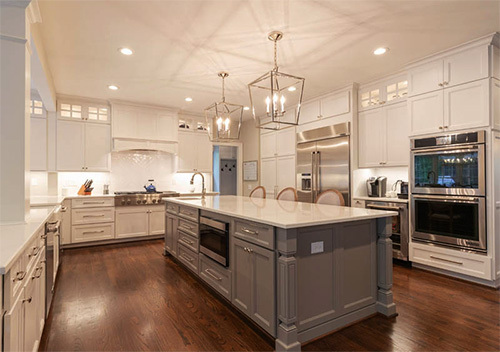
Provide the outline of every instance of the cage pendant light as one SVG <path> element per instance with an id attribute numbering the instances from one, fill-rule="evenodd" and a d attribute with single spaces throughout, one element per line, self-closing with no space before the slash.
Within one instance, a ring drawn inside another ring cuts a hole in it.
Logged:
<path id="1" fill-rule="evenodd" d="M 222 78 L 222 100 L 211 105 L 205 109 L 205 114 L 207 126 L 207 130 L 210 140 L 214 142 L 231 142 L 239 139 L 243 113 L 243 107 L 242 105 L 226 102 L 225 95 L 225 78 L 230 75 L 226 72 L 221 72 L 217 75 Z"/>
<path id="2" fill-rule="evenodd" d="M 277 130 L 295 125 L 298 125 L 299 119 L 305 79 L 297 76 L 279 72 L 277 60 L 277 42 L 283 38 L 283 32 L 274 31 L 268 34 L 268 39 L 274 42 L 274 66 L 272 70 L 266 73 L 252 82 L 248 84 L 251 106 L 251 111 L 257 127 L 263 129 Z"/>

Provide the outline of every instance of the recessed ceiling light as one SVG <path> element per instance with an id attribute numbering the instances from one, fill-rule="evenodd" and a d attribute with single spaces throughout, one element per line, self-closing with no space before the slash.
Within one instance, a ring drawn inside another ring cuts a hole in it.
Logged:
<path id="1" fill-rule="evenodd" d="M 376 49 L 373 52 L 373 54 L 378 55 L 382 55 L 386 53 L 389 49 L 385 47 L 380 47 Z"/>
<path id="2" fill-rule="evenodd" d="M 291 92 L 296 91 L 296 87 L 294 86 L 292 86 L 288 88 L 288 92 L 289 91 Z"/>
<path id="3" fill-rule="evenodd" d="M 243 109 L 247 111 L 250 110 L 250 107 L 247 106 L 246 105 Z"/>
<path id="4" fill-rule="evenodd" d="M 124 54 L 122 55 L 126 55 L 128 56 L 133 54 L 133 51 L 129 48 L 123 47 L 118 49 L 120 53 Z"/>
<path id="5" fill-rule="evenodd" d="M 108 85 L 108 89 L 113 90 L 118 90 L 119 88 L 118 86 L 114 85 Z"/>
<path id="6" fill-rule="evenodd" d="M 186 97 L 185 100 L 187 102 L 192 102 L 193 99 L 190 97 Z"/>

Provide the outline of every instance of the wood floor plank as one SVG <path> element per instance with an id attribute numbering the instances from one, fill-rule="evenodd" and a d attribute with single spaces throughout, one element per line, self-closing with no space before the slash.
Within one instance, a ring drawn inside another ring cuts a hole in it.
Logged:
<path id="1" fill-rule="evenodd" d="M 162 256 L 163 245 L 161 240 L 65 250 L 51 312 L 42 337 L 39 351 L 272 351 L 274 346 L 253 329 L 209 289 L 173 260 Z M 500 295 L 499 291 L 417 269 L 394 266 L 394 297 L 399 313 L 398 317 L 390 319 L 377 315 L 303 346 L 304 351 L 426 351 L 430 350 L 451 351 L 461 350 L 476 351 L 500 351 Z"/>

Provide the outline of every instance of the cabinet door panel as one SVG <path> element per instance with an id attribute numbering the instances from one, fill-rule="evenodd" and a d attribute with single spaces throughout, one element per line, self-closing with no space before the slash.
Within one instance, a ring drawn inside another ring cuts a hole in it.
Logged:
<path id="1" fill-rule="evenodd" d="M 296 136 L 295 127 L 290 127 L 292 128 L 287 128 L 276 132 L 276 152 L 277 156 L 295 155 L 296 143 Z"/>
<path id="2" fill-rule="evenodd" d="M 213 148 L 212 144 L 209 139 L 208 134 L 204 133 L 198 133 L 195 138 L 196 142 L 196 155 L 197 159 L 196 166 L 197 171 L 204 172 L 212 172 L 212 164 Z"/>
<path id="3" fill-rule="evenodd" d="M 407 102 L 408 104 L 408 111 L 410 119 L 410 134 L 415 135 L 442 131 L 443 121 L 443 90 L 429 93 L 413 97 L 408 98 Z"/>
<path id="4" fill-rule="evenodd" d="M 386 147 L 385 166 L 405 166 L 409 165 L 409 153 L 410 147 L 408 138 L 409 132 L 409 125 L 408 110 L 405 102 L 385 107 L 386 127 Z"/>
<path id="5" fill-rule="evenodd" d="M 443 60 L 438 60 L 410 69 L 408 74 L 409 80 L 409 96 L 416 95 L 442 89 L 442 86 L 439 85 L 444 82 L 443 75 Z"/>
<path id="6" fill-rule="evenodd" d="M 318 120 L 320 117 L 320 102 L 318 101 L 312 101 L 314 102 L 307 103 L 302 105 L 300 109 L 299 124 L 302 124 Z"/>
<path id="7" fill-rule="evenodd" d="M 146 207 L 141 207 L 138 209 L 117 209 L 115 219 L 116 219 L 115 230 L 115 238 L 122 238 L 144 236 L 148 235 L 149 224 L 148 223 L 149 219 Z"/>
<path id="8" fill-rule="evenodd" d="M 385 136 L 384 125 L 384 112 L 382 108 L 361 112 L 358 114 L 359 143 L 358 157 L 359 161 L 359 167 L 379 167 L 383 161 L 383 149 L 385 144 L 384 140 Z"/>
<path id="9" fill-rule="evenodd" d="M 274 198 L 275 187 L 277 183 L 276 182 L 276 158 L 270 158 L 266 159 L 261 159 L 261 184 L 266 190 L 267 195 L 265 196 L 268 198 Z"/>
<path id="10" fill-rule="evenodd" d="M 88 171 L 110 171 L 110 161 L 111 143 L 110 139 L 111 133 L 109 125 L 99 124 L 94 124 L 86 123 L 85 128 L 85 165 Z"/>
<path id="11" fill-rule="evenodd" d="M 165 249 L 172 254 L 173 250 L 173 235 L 174 231 L 173 225 L 174 227 L 174 221 L 178 218 L 168 215 L 166 215 L 165 224 Z M 178 230 L 176 229 L 175 229 L 176 232 Z"/>
<path id="12" fill-rule="evenodd" d="M 277 153 L 277 141 L 276 132 L 270 132 L 262 134 L 261 135 L 260 139 L 261 143 L 261 158 L 266 158 L 275 156 Z"/>
<path id="13" fill-rule="evenodd" d="M 79 171 L 83 170 L 85 164 L 84 155 L 85 142 L 84 133 L 85 124 L 82 122 L 78 122 L 58 120 L 57 123 L 57 171 Z"/>
<path id="14" fill-rule="evenodd" d="M 163 210 L 158 210 L 160 211 L 151 211 L 149 214 L 149 235 L 160 235 L 165 233 L 165 214 Z"/>
<path id="15" fill-rule="evenodd" d="M 178 139 L 178 121 L 177 117 L 166 114 L 159 113 L 157 117 L 157 139 L 160 140 L 170 141 Z"/>
<path id="16" fill-rule="evenodd" d="M 47 171 L 47 119 L 37 118 L 31 118 L 30 133 L 30 169 L 33 171 Z"/>
<path id="17" fill-rule="evenodd" d="M 444 90 L 444 106 L 445 126 L 450 130 L 488 126 L 489 124 L 489 79 L 477 81 L 450 88 Z"/>
<path id="18" fill-rule="evenodd" d="M 489 71 L 488 46 L 484 45 L 464 51 L 448 57 L 444 61 L 444 74 L 446 83 L 445 87 L 449 87 L 488 77 Z"/>
<path id="19" fill-rule="evenodd" d="M 290 156 L 278 157 L 276 160 L 276 184 L 279 191 L 287 187 L 294 187 L 295 189 L 296 184 L 295 169 L 296 171 L 295 159 L 296 159 L 295 155 Z"/>
<path id="20" fill-rule="evenodd" d="M 24 303 L 24 351 L 36 351 L 35 347 L 37 343 L 39 330 L 38 326 L 37 311 L 37 304 L 41 304 L 37 295 L 36 284 L 35 280 L 31 280 L 33 273 L 32 271 L 28 281 L 29 282 L 25 285 L 24 292 L 26 301 Z"/>
<path id="21" fill-rule="evenodd" d="M 24 343 L 24 305 L 23 301 L 24 297 L 24 293 L 22 291 L 13 304 L 11 310 L 7 312 L 3 318 L 3 333 L 4 351 L 24 351 L 23 341 Z"/>
<path id="22" fill-rule="evenodd" d="M 136 134 L 137 126 L 137 122 L 136 111 L 132 107 L 118 106 L 113 106 L 113 118 L 112 122 L 113 128 L 113 138 L 135 138 Z"/>
<path id="23" fill-rule="evenodd" d="M 350 112 L 350 93 L 351 92 L 347 91 L 340 94 L 338 94 L 321 99 L 321 114 L 322 118 L 326 118 L 343 114 Z"/>
<path id="24" fill-rule="evenodd" d="M 233 294 L 232 303 L 250 318 L 252 315 L 252 308 L 251 310 L 252 302 L 252 256 L 246 249 L 250 245 L 246 242 L 238 239 L 233 239 Z"/>
<path id="25" fill-rule="evenodd" d="M 197 162 L 197 158 L 196 136 L 192 133 L 179 133 L 178 138 L 179 138 L 178 145 L 178 153 L 177 157 L 178 163 L 178 171 L 187 171 L 192 172 L 196 167 Z"/>

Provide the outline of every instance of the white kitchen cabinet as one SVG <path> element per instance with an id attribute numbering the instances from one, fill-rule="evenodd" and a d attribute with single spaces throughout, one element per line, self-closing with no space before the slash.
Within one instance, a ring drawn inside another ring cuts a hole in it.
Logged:
<path id="1" fill-rule="evenodd" d="M 104 124 L 84 123 L 86 122 L 58 120 L 57 125 L 57 171 L 110 171 L 110 154 L 111 150 L 110 137 L 110 129 L 109 125 Z"/>
<path id="2" fill-rule="evenodd" d="M 71 200 L 67 199 L 65 199 L 62 203 L 61 211 L 62 217 L 61 230 L 61 241 L 62 245 L 70 244 L 71 242 Z"/>
<path id="3" fill-rule="evenodd" d="M 111 140 L 110 138 L 111 134 L 110 126 L 101 124 L 85 124 L 85 163 L 86 171 L 110 171 Z"/>
<path id="4" fill-rule="evenodd" d="M 95 123 L 110 124 L 110 107 L 104 102 L 102 102 L 84 99 L 78 99 L 67 97 L 58 100 L 57 111 L 58 119 L 73 121 L 81 121 L 79 122 L 87 121 Z"/>
<path id="5" fill-rule="evenodd" d="M 314 101 L 302 104 L 300 110 L 299 122 L 302 126 L 302 124 L 315 121 L 321 118 L 321 111 L 320 102 L 321 101 L 318 100 Z"/>
<path id="6" fill-rule="evenodd" d="M 149 217 L 148 208 L 143 206 L 136 207 L 125 207 L 117 208 L 116 211 L 115 238 L 139 237 L 143 236 L 147 236 L 149 231 Z"/>
<path id="7" fill-rule="evenodd" d="M 57 171 L 83 171 L 85 166 L 85 159 L 84 155 L 85 143 L 85 127 L 84 123 L 79 122 L 58 120 L 57 123 Z"/>
<path id="8" fill-rule="evenodd" d="M 350 97 L 351 91 L 346 91 L 338 94 L 333 94 L 325 97 L 320 100 L 320 114 L 321 118 L 326 118 L 336 116 L 350 112 Z"/>
<path id="9" fill-rule="evenodd" d="M 31 117 L 30 122 L 30 171 L 47 171 L 47 151 L 48 153 L 47 144 L 47 118 L 39 118 Z"/>
<path id="10" fill-rule="evenodd" d="M 295 155 L 296 143 L 296 133 L 295 127 L 289 127 L 277 131 L 267 132 L 261 134 L 261 158 L 266 158 L 278 156 Z"/>
<path id="11" fill-rule="evenodd" d="M 261 156 L 262 158 L 266 158 L 273 157 L 277 155 L 277 147 L 276 132 L 272 131 L 273 132 L 269 132 L 265 131 L 267 132 L 261 134 L 260 140 L 261 148 Z"/>
<path id="12" fill-rule="evenodd" d="M 149 217 L 149 228 L 148 235 L 161 235 L 165 233 L 165 211 L 164 206 L 158 206 L 160 207 L 150 208 Z"/>
<path id="13" fill-rule="evenodd" d="M 277 161 L 275 157 L 270 158 L 261 159 L 261 184 L 266 190 L 266 198 L 274 198 L 276 190 L 277 180 L 276 169 Z"/>
<path id="14" fill-rule="evenodd" d="M 406 74 L 403 74 L 376 82 L 359 88 L 358 93 L 359 110 L 361 111 L 370 109 L 377 108 L 383 105 L 387 105 L 399 102 L 406 99 L 408 91 L 408 78 Z"/>
<path id="15" fill-rule="evenodd" d="M 178 159 L 178 165 L 177 172 L 199 172 L 212 173 L 212 167 L 213 147 L 206 133 L 194 132 L 179 132 L 178 137 L 179 139 L 177 161 Z"/>
<path id="16" fill-rule="evenodd" d="M 400 103 L 365 111 L 359 113 L 358 121 L 359 137 L 359 148 L 358 153 L 359 167 L 403 166 L 408 165 L 409 155 L 409 148 L 408 135 L 409 129 L 407 109 L 405 101 Z"/>
<path id="17" fill-rule="evenodd" d="M 283 156 L 277 157 L 276 162 L 276 184 L 278 192 L 287 187 L 294 187 L 295 189 L 296 183 L 295 173 L 296 167 L 295 162 L 296 158 L 295 155 L 290 155 L 288 156 Z"/>
<path id="18" fill-rule="evenodd" d="M 443 75 L 443 60 L 436 60 L 413 68 L 408 71 L 409 87 L 409 96 L 413 96 L 442 89 L 444 80 Z"/>
<path id="19" fill-rule="evenodd" d="M 88 242 L 105 240 L 109 240 L 114 238 L 115 232 L 114 228 L 115 224 L 113 223 L 101 223 L 97 224 L 81 225 L 76 225 L 72 226 L 72 243 L 81 243 Z"/>
<path id="20" fill-rule="evenodd" d="M 12 305 L 10 310 L 6 312 L 3 320 L 4 326 L 3 335 L 4 333 L 4 351 L 24 351 L 24 303 L 25 305 L 24 296 L 24 291 L 21 292 L 14 301 Z"/>
<path id="21" fill-rule="evenodd" d="M 454 130 L 481 127 L 485 127 L 489 125 L 490 116 L 489 101 L 490 103 L 489 88 L 490 82 L 487 78 L 480 81 L 476 81 L 461 85 L 445 89 L 444 92 L 444 121 L 443 128 L 449 130 Z"/>
<path id="22" fill-rule="evenodd" d="M 417 96 L 409 97 L 407 101 L 408 105 L 408 111 L 410 119 L 410 134 L 415 135 L 439 132 L 443 130 L 442 126 L 444 125 L 443 120 L 443 91 L 439 90 Z"/>

